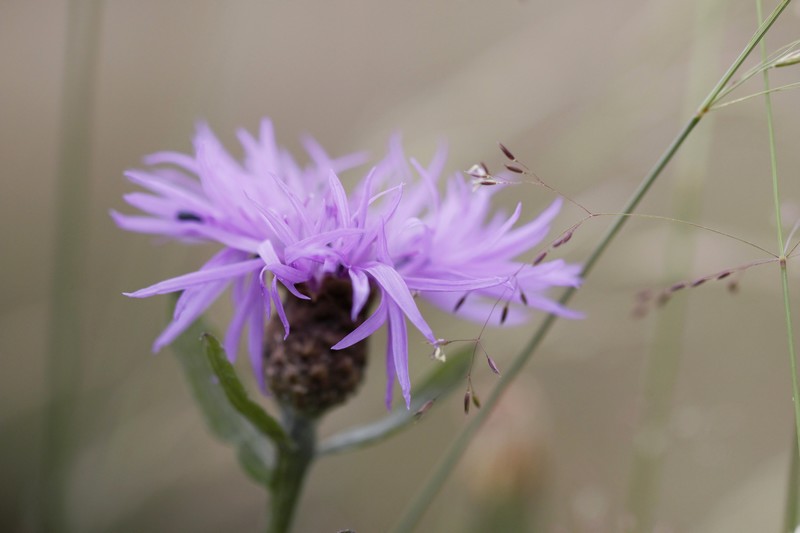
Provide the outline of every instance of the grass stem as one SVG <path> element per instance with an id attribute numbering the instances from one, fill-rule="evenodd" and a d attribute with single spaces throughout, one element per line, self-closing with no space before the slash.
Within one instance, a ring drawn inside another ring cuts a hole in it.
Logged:
<path id="1" fill-rule="evenodd" d="M 790 463 L 789 474 L 787 482 L 787 498 L 784 517 L 783 532 L 794 532 L 799 520 L 798 514 L 800 510 L 800 506 L 798 500 L 800 496 L 800 454 L 794 453 L 798 442 L 796 432 L 792 438 L 792 445 L 790 449 Z"/>
<path id="2" fill-rule="evenodd" d="M 795 420 L 795 428 L 797 449 L 792 452 L 800 456 L 800 387 L 797 374 L 797 358 L 793 330 L 787 266 L 787 262 L 785 257 L 786 247 L 783 234 L 778 175 L 777 156 L 772 104 L 770 90 L 769 70 L 763 70 L 765 109 L 767 121 L 774 208 L 776 221 L 776 233 L 778 248 L 781 252 L 780 269 L 789 356 Z M 791 509 L 796 503 L 796 489 L 790 488 L 787 495 L 787 509 Z M 759 24 L 763 17 L 761 0 L 755 0 Z M 766 62 L 767 54 L 766 45 L 762 42 L 760 46 L 762 61 Z M 791 529 L 792 531 L 797 524 L 793 523 Z"/>

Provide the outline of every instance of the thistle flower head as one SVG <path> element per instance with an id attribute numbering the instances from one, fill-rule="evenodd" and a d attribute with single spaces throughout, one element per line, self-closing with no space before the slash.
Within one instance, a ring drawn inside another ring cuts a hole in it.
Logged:
<path id="1" fill-rule="evenodd" d="M 270 388 L 281 398 L 296 398 L 338 378 L 323 367 L 385 325 L 387 329 L 386 369 L 388 380 L 386 403 L 391 403 L 393 382 L 398 381 L 407 406 L 410 401 L 407 326 L 410 322 L 435 348 L 440 343 L 418 309 L 416 295 L 450 312 L 459 304 L 457 314 L 483 323 L 499 298 L 513 303 L 504 316 L 506 324 L 520 323 L 532 307 L 571 318 L 579 315 L 544 296 L 551 286 L 574 286 L 579 283 L 578 268 L 558 260 L 525 266 L 514 258 L 532 249 L 544 238 L 562 203 L 558 200 L 532 221 L 519 225 L 521 205 L 509 216 L 490 213 L 491 192 L 483 188 L 474 193 L 462 175 L 453 175 L 440 187 L 446 153 L 441 149 L 427 167 L 405 157 L 397 139 L 391 143 L 387 157 L 368 172 L 349 195 L 337 174 L 364 162 L 360 154 L 332 159 L 312 140 L 305 143 L 313 163 L 303 167 L 275 143 L 271 122 L 264 120 L 257 138 L 244 131 L 238 134 L 246 156 L 240 164 L 229 155 L 207 126 L 201 125 L 196 133 L 193 156 L 164 151 L 147 157 L 151 170 L 126 172 L 128 179 L 148 191 L 127 194 L 124 199 L 144 215 L 111 214 L 118 225 L 126 230 L 168 236 L 187 242 L 215 242 L 222 248 L 197 270 L 126 295 L 140 298 L 182 290 L 172 321 L 154 343 L 154 351 L 170 343 L 230 287 L 234 311 L 223 342 L 230 360 L 235 360 L 240 339 L 246 333 L 251 365 L 262 390 Z M 304 365 L 265 369 L 271 354 L 292 339 L 310 352 L 328 351 L 326 357 Z M 328 326 L 306 342 L 308 335 L 294 329 L 313 330 L 302 314 Z M 317 412 L 344 399 L 346 392 L 315 406 Z M 313 308 L 320 301 L 329 307 Z"/>

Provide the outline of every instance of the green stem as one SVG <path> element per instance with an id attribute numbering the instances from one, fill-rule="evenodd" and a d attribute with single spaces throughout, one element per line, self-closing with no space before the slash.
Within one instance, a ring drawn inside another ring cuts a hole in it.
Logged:
<path id="1" fill-rule="evenodd" d="M 480 409 L 467 426 L 455 440 L 422 489 L 418 491 L 399 523 L 395 527 L 394 531 L 401 532 L 411 531 L 418 522 L 463 454 L 471 439 L 489 415 L 501 396 L 514 380 L 522 368 L 538 347 L 558 318 L 550 313 L 543 321 L 526 345 L 508 367 Z M 621 211 L 622 215 L 618 217 L 589 256 L 581 272 L 582 279 L 587 276 L 621 229 L 629 217 L 624 215 L 634 211 L 650 188 L 692 131 L 701 120 L 722 90 L 763 37 L 778 17 L 792 0 L 782 0 L 767 20 L 762 24 L 736 59 L 702 103 L 698 111 L 686 124 L 642 181 Z M 566 289 L 559 300 L 560 304 L 567 304 L 577 289 L 571 287 Z"/>
<path id="2" fill-rule="evenodd" d="M 769 71 L 764 69 L 763 74 L 765 104 L 768 132 L 774 208 L 776 220 L 776 235 L 779 249 L 781 253 L 780 269 L 790 365 L 795 421 L 796 449 L 791 453 L 800 455 L 800 387 L 798 383 L 797 366 L 797 358 L 794 339 L 788 278 L 787 263 L 785 256 L 785 246 L 782 227 L 777 160 L 773 113 L 770 90 Z M 796 505 L 796 489 L 790 488 L 787 495 L 787 509 L 790 509 Z M 756 0 L 757 17 L 760 23 L 763 17 L 761 0 Z M 761 42 L 762 61 L 766 61 L 767 55 L 765 43 Z M 797 524 L 791 524 L 792 531 Z"/>
<path id="3" fill-rule="evenodd" d="M 48 396 L 44 414 L 39 513 L 42 531 L 63 531 L 67 529 L 64 510 L 65 472 L 71 445 L 69 436 L 73 431 L 71 420 L 80 373 L 81 340 L 80 283 L 84 266 L 89 191 L 91 118 L 94 80 L 100 30 L 102 5 L 99 1 L 72 0 L 68 7 L 60 124 L 60 135 L 56 187 L 54 254 L 47 348 L 46 375 Z"/>
<path id="4" fill-rule="evenodd" d="M 790 458 L 790 466 L 787 487 L 787 499 L 784 518 L 783 532 L 794 532 L 798 522 L 798 499 L 800 496 L 800 490 L 798 490 L 800 483 L 800 455 L 794 452 L 798 442 L 797 434 L 793 434 Z"/>
<path id="5" fill-rule="evenodd" d="M 315 452 L 316 440 L 316 428 L 314 420 L 286 411 L 284 415 L 284 426 L 293 446 L 283 446 L 278 449 L 278 458 L 270 485 L 271 496 L 268 533 L 285 533 L 289 531 L 308 468 L 313 460 Z"/>
<path id="6" fill-rule="evenodd" d="M 797 367 L 797 360 L 792 325 L 791 310 L 789 297 L 788 276 L 785 261 L 781 261 L 781 278 L 784 297 L 784 305 L 787 328 L 787 338 L 789 346 L 790 366 L 790 370 L 792 374 L 792 388 L 794 404 L 795 424 L 795 443 L 796 447 L 792 452 L 796 460 L 800 453 L 800 387 L 798 386 Z M 790 491 L 787 495 L 787 508 L 794 508 L 794 514 L 797 514 L 796 506 L 797 502 L 796 495 Z M 792 532 L 797 524 L 796 520 L 792 527 Z"/>

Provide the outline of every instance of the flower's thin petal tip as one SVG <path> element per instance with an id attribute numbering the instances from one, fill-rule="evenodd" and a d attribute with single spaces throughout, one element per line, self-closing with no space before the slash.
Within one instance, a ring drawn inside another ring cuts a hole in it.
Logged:
<path id="1" fill-rule="evenodd" d="M 410 410 L 411 402 L 411 398 L 410 391 L 406 392 L 405 393 L 405 390 L 403 394 L 407 410 Z"/>
<path id="2" fill-rule="evenodd" d="M 123 292 L 123 296 L 124 295 L 131 298 L 145 298 L 153 296 L 158 293 L 149 290 L 147 288 L 143 289 L 131 292 Z"/>
<path id="3" fill-rule="evenodd" d="M 347 344 L 343 345 L 344 341 L 344 338 L 343 340 L 330 347 L 331 350 L 337 351 L 345 348 L 349 346 Z"/>
<path id="4" fill-rule="evenodd" d="M 112 219 L 116 225 L 125 228 L 123 227 L 124 221 L 124 215 L 118 211 L 114 209 L 110 209 L 109 214 Z"/>

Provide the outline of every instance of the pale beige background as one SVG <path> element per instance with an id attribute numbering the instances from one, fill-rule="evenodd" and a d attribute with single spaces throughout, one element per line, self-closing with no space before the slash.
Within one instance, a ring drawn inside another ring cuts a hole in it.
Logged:
<path id="1" fill-rule="evenodd" d="M 118 0 L 104 3 L 92 119 L 91 193 L 83 205 L 90 220 L 86 254 L 79 313 L 84 325 L 78 402 L 71 423 L 75 452 L 69 464 L 68 518 L 74 531 L 251 531 L 263 526 L 264 493 L 239 473 L 232 452 L 207 434 L 169 351 L 151 357 L 148 346 L 165 322 L 166 298 L 132 301 L 119 294 L 194 268 L 210 250 L 153 244 L 152 238 L 120 232 L 107 215 L 109 208 L 125 208 L 120 195 L 132 189 L 121 174 L 156 149 L 189 150 L 194 121 L 207 119 L 235 153 L 235 127 L 255 128 L 261 116 L 272 116 L 282 143 L 299 150 L 298 135 L 311 133 L 334 154 L 365 148 L 379 156 L 391 132 L 402 131 L 409 152 L 425 158 L 441 138 L 450 144 L 449 170 L 458 171 L 481 159 L 496 167 L 502 160 L 495 143 L 501 139 L 541 175 L 595 210 L 617 210 L 705 93 L 746 42 L 756 25 L 753 1 L 725 1 L 704 24 L 714 50 L 703 91 L 687 94 L 687 70 L 695 49 L 695 0 L 532 1 L 294 1 Z M 497 450 L 488 438 L 514 427 L 531 455 L 517 465 L 544 486 L 547 498 L 538 504 L 553 531 L 614 531 L 621 518 L 642 368 L 654 317 L 633 321 L 629 314 L 636 290 L 671 282 L 661 276 L 667 224 L 633 219 L 572 305 L 588 314 L 586 321 L 558 325 L 514 389 L 513 401 L 434 502 L 419 531 L 464 531 L 475 523 L 476 501 L 494 482 L 480 466 Z M 658 521 L 671 531 L 776 531 L 780 520 L 791 431 L 791 400 L 777 270 L 764 266 L 745 275 L 738 296 L 714 285 L 688 293 L 688 325 L 675 405 L 675 433 L 668 455 Z M 35 489 L 44 389 L 44 358 L 53 256 L 54 194 L 67 3 L 54 0 L 0 0 L 0 410 L 0 530 L 28 531 L 36 521 Z M 319 462 L 314 468 L 298 516 L 297 531 L 382 531 L 391 525 L 466 420 L 454 396 L 408 432 L 376 448 Z M 697 130 L 711 137 L 702 211 L 698 221 L 773 249 L 775 243 L 763 105 L 757 100 L 721 111 Z M 775 97 L 784 200 L 800 200 L 800 99 L 794 91 Z M 323 426 L 323 434 L 382 415 L 383 368 L 378 341 L 367 382 L 358 398 L 331 415 Z M 694 276 L 763 257 L 740 244 L 700 231 Z M 503 369 L 534 325 L 487 335 L 485 343 Z M 581 262 L 609 221 L 597 219 L 585 227 L 562 252 L 569 260 Z M 644 213 L 670 214 L 672 171 L 666 173 L 643 205 Z M 506 202 L 523 198 L 528 218 L 553 199 L 545 190 L 522 186 L 501 195 Z M 799 37 L 800 12 L 791 7 L 768 38 L 772 49 Z M 446 316 L 430 311 L 443 336 L 475 336 L 475 325 L 445 323 Z M 480 393 L 487 395 L 495 377 L 482 365 L 475 371 Z M 411 371 L 422 376 L 431 364 L 421 343 Z M 581 214 L 567 209 L 557 224 L 564 228 Z M 777 75 L 775 83 L 797 81 L 798 69 Z M 212 317 L 221 324 L 229 310 L 221 304 Z M 760 89 L 756 82 L 739 95 Z"/>

